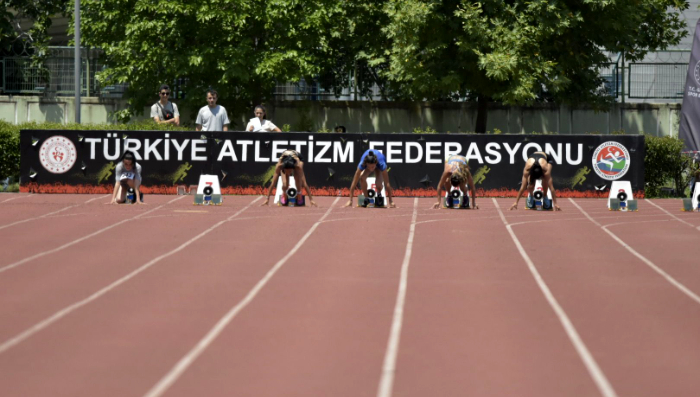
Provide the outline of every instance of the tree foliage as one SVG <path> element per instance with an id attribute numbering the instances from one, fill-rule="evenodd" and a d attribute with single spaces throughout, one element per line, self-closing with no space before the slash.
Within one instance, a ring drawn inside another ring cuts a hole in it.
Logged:
<path id="1" fill-rule="evenodd" d="M 31 55 L 36 55 L 38 60 L 45 55 L 50 39 L 48 30 L 52 23 L 51 17 L 61 13 L 65 14 L 70 2 L 66 0 L 0 0 L 3 7 L 0 7 L 0 52 L 11 53 L 22 53 L 26 48 Z M 23 28 L 19 22 L 24 19 L 32 22 L 30 28 Z"/>
<path id="2" fill-rule="evenodd" d="M 486 0 L 479 2 L 456 0 L 389 0 L 386 7 L 390 21 L 383 31 L 390 40 L 383 60 L 389 64 L 386 78 L 401 84 L 404 92 L 416 99 L 441 99 L 468 94 L 490 97 L 507 104 L 526 104 L 544 98 L 571 104 L 587 103 L 603 108 L 613 100 L 604 90 L 599 72 L 600 66 L 609 61 L 609 53 L 625 52 L 630 60 L 640 59 L 649 51 L 677 44 L 686 33 L 680 12 L 689 7 L 685 0 L 541 0 L 519 1 Z"/>
<path id="3" fill-rule="evenodd" d="M 204 104 L 204 92 L 210 87 L 216 88 L 223 103 L 238 110 L 269 98 L 277 82 L 295 81 L 304 78 L 311 79 L 332 70 L 339 50 L 333 43 L 341 41 L 347 29 L 340 21 L 346 18 L 348 2 L 338 2 L 334 0 L 271 0 L 263 2 L 250 0 L 192 1 L 184 0 L 164 2 L 154 2 L 146 0 L 83 0 L 83 29 L 85 40 L 90 45 L 104 49 L 110 67 L 101 77 L 105 83 L 129 83 L 130 108 L 125 115 L 139 113 L 143 106 L 154 100 L 158 86 L 182 77 L 187 79 L 187 98 L 185 102 L 192 112 Z"/>

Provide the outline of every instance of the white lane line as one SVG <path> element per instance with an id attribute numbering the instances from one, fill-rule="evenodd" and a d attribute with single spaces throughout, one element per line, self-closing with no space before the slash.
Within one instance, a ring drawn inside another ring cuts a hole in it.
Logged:
<path id="1" fill-rule="evenodd" d="M 30 218 L 12 223 L 6 225 L 0 226 L 0 229 L 2 229 L 13 226 L 19 224 L 48 217 L 78 206 L 82 204 L 76 204 L 78 205 L 72 205 L 59 210 L 36 217 Z M 86 204 L 92 201 L 109 196 L 107 195 L 91 199 L 83 203 Z M 27 197 L 33 197 L 32 195 Z M 8 201 L 10 200 L 5 200 Z"/>
<path id="2" fill-rule="evenodd" d="M 84 299 L 70 305 L 57 312 L 14 337 L 6 341 L 0 345 L 0 354 L 1 354 L 57 321 L 71 313 L 95 300 L 141 273 L 156 263 L 180 251 L 207 234 L 244 211 L 263 197 L 259 197 L 227 219 L 223 220 L 191 239 L 174 249 L 153 259 L 135 270 L 96 292 Z M 181 196 L 177 200 L 186 196 Z"/>
<path id="3" fill-rule="evenodd" d="M 84 203 L 89 203 L 93 201 L 108 197 L 109 196 L 111 195 L 109 194 L 105 194 L 107 195 L 100 196 L 89 200 Z"/>
<path id="4" fill-rule="evenodd" d="M 607 228 L 612 225 L 604 226 L 588 215 L 573 199 L 569 199 L 589 220 L 598 226 L 617 241 L 622 246 L 648 266 L 664 278 L 670 283 L 684 293 L 693 300 L 698 303 L 700 303 L 700 296 L 697 295 L 681 283 L 674 279 L 674 278 L 657 266 L 651 261 L 642 255 L 627 244 L 615 234 Z"/>
<path id="5" fill-rule="evenodd" d="M 417 212 L 418 198 L 415 198 L 411 224 L 400 275 L 400 279 L 389 339 L 387 344 L 377 396 L 380 397 L 387 397 L 391 396 L 394 382 L 396 367 L 404 310 L 407 287 L 408 269 L 410 261 L 414 239 L 417 216 Z"/>
<path id="6" fill-rule="evenodd" d="M 500 207 L 495 199 L 494 200 L 498 212 L 512 239 L 546 299 L 556 314 L 565 331 L 599 390 L 602 395 L 606 397 L 612 397 L 617 396 L 612 386 L 607 379 L 583 341 L 568 316 L 558 302 L 540 274 L 507 221 Z"/>
<path id="7" fill-rule="evenodd" d="M 695 225 L 684 220 L 683 220 L 665 209 L 655 203 L 649 199 L 645 199 L 645 201 L 651 204 L 660 209 L 667 214 L 677 220 L 694 228 L 696 228 L 696 226 Z"/>
<path id="8" fill-rule="evenodd" d="M 276 273 L 301 247 L 316 229 L 330 213 L 334 206 L 340 198 L 339 196 L 331 205 L 321 218 L 317 221 L 288 253 L 274 265 L 258 283 L 249 291 L 247 295 L 225 314 L 203 338 L 184 356 L 179 360 L 173 368 L 150 389 L 144 396 L 147 397 L 153 397 L 160 396 L 168 390 L 189 367 L 209 346 L 235 317 L 241 311 L 249 304 Z M 261 195 L 257 200 L 262 198 Z"/>
<path id="9" fill-rule="evenodd" d="M 1 202 L 0 203 L 1 204 L 10 201 L 22 198 L 30 198 L 36 196 L 35 195 L 30 195 L 32 194 L 28 195 L 19 195 L 16 197 L 10 198 L 5 200 Z"/>
<path id="10" fill-rule="evenodd" d="M 80 205 L 70 205 L 72 206 L 65 207 L 59 210 L 38 216 L 18 221 L 5 225 L 0 226 L 0 230 L 6 228 L 19 224 L 20 224 L 40 219 L 59 213 L 78 206 Z"/>
<path id="11" fill-rule="evenodd" d="M 41 252 L 34 255 L 0 268 L 0 273 L 2 273 L 38 258 L 57 252 L 93 237 L 113 228 L 125 223 L 139 218 L 147 214 L 155 211 L 173 202 L 181 199 L 186 196 L 181 196 L 153 209 L 130 218 L 123 220 L 92 233 L 50 250 Z"/>

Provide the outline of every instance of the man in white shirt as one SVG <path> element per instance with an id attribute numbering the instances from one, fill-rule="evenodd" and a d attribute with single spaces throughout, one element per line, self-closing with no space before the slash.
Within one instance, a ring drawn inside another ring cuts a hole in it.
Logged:
<path id="1" fill-rule="evenodd" d="M 177 105 L 169 101 L 169 97 L 171 93 L 169 86 L 163 83 L 160 88 L 159 93 L 160 97 L 160 101 L 156 102 L 151 108 L 150 116 L 155 122 L 159 124 L 163 123 L 168 124 L 180 125 L 180 117 Z"/>
<path id="2" fill-rule="evenodd" d="M 228 126 L 230 122 L 225 108 L 216 104 L 218 97 L 217 91 L 211 89 L 207 91 L 207 101 L 208 105 L 203 107 L 200 109 L 196 119 L 196 131 L 228 131 Z"/>

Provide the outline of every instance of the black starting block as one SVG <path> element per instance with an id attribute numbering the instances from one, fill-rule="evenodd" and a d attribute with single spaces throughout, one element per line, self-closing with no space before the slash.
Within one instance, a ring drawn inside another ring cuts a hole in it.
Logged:
<path id="1" fill-rule="evenodd" d="M 287 189 L 286 194 L 287 192 L 287 200 L 284 199 L 284 197 L 280 197 L 279 206 L 289 206 L 294 207 L 301 206 L 305 206 L 305 197 L 301 194 L 294 188 L 292 187 Z"/>
<path id="2" fill-rule="evenodd" d="M 470 203 L 469 196 L 465 195 L 462 195 L 460 190 L 454 189 L 456 190 L 452 190 L 448 196 L 443 198 L 443 207 L 445 208 L 470 209 Z"/>
<path id="3" fill-rule="evenodd" d="M 383 208 L 385 208 L 385 201 L 383 196 L 379 195 L 376 191 L 372 189 L 368 189 L 367 196 L 366 198 L 362 193 L 358 197 L 358 207 Z"/>
<path id="4" fill-rule="evenodd" d="M 213 194 L 214 189 L 210 186 L 206 186 L 203 190 L 203 195 L 196 194 L 194 200 L 194 205 L 222 205 L 222 195 L 218 194 Z"/>
<path id="5" fill-rule="evenodd" d="M 622 191 L 617 194 L 616 198 L 610 198 L 610 211 L 637 211 L 638 207 L 637 200 L 628 200 L 628 196 L 626 192 Z"/>
<path id="6" fill-rule="evenodd" d="M 544 197 L 544 193 L 540 190 L 536 190 L 532 195 L 528 195 L 526 202 L 526 208 L 533 210 L 546 210 L 548 211 L 553 209 L 552 201 L 548 198 Z"/>
<path id="7" fill-rule="evenodd" d="M 129 188 L 126 195 L 125 203 L 130 204 L 134 204 L 136 201 L 135 191 L 133 188 Z"/>

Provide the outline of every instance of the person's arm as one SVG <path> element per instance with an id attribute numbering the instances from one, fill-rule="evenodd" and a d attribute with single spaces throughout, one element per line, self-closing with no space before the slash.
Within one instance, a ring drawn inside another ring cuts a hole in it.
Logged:
<path id="1" fill-rule="evenodd" d="M 393 199 L 393 189 L 390 184 L 388 172 L 389 171 L 385 170 L 383 171 L 382 172 L 385 186 L 388 198 L 388 207 L 392 208 L 396 208 L 396 206 Z"/>
<path id="2" fill-rule="evenodd" d="M 476 203 L 476 194 L 475 185 L 473 181 L 473 179 L 470 173 L 469 173 L 467 177 L 467 182 L 470 193 L 471 203 L 472 208 L 476 209 L 480 209 Z"/>
<path id="3" fill-rule="evenodd" d="M 200 124 L 196 124 L 196 131 L 201 131 L 202 129 L 202 125 Z"/>
<path id="4" fill-rule="evenodd" d="M 345 206 L 347 207 L 352 206 L 352 203 L 354 195 L 354 191 L 356 187 L 362 173 L 362 172 L 363 171 L 358 168 L 355 173 L 353 180 L 350 187 L 349 200 L 346 204 Z"/>
<path id="5" fill-rule="evenodd" d="M 140 183 L 136 183 L 136 180 L 134 180 L 134 185 L 135 197 L 138 204 L 146 204 L 142 201 L 141 197 L 140 190 Z"/>
<path id="6" fill-rule="evenodd" d="M 265 200 L 260 206 L 264 206 L 268 205 L 269 199 L 272 193 L 273 188 L 276 187 L 278 179 L 280 175 L 281 165 L 282 164 L 278 163 L 275 168 L 275 170 L 270 186 L 268 190 L 267 196 Z"/>
<path id="7" fill-rule="evenodd" d="M 523 194 L 526 189 L 527 191 L 528 181 L 528 176 L 527 172 L 524 171 L 523 173 L 521 187 L 516 198 L 515 203 L 511 206 L 510 210 L 514 210 L 515 208 L 517 211 L 517 206 L 520 198 Z"/>
<path id="8" fill-rule="evenodd" d="M 120 182 L 116 180 L 115 185 L 113 191 L 112 200 L 111 198 L 110 204 L 117 204 L 117 196 L 120 185 Z"/>
<path id="9" fill-rule="evenodd" d="M 224 124 L 223 129 L 224 132 L 227 132 L 228 130 L 228 124 Z"/>
<path id="10" fill-rule="evenodd" d="M 437 202 L 433 205 L 433 209 L 439 209 L 441 205 L 442 195 L 444 188 L 443 186 L 450 177 L 451 172 L 446 169 L 441 176 L 438 183 L 437 190 Z"/>
<path id="11" fill-rule="evenodd" d="M 281 129 L 275 126 L 273 129 L 274 132 L 282 132 Z"/>
<path id="12" fill-rule="evenodd" d="M 317 204 L 313 201 L 313 197 L 312 196 L 311 191 L 307 183 L 303 169 L 303 162 L 299 161 L 298 173 L 300 174 L 300 177 L 302 184 L 301 184 L 304 189 L 306 189 L 308 200 L 309 198 L 309 203 L 313 206 L 317 206 Z"/>
<path id="13" fill-rule="evenodd" d="M 553 208 L 556 211 L 561 211 L 561 209 L 557 204 L 557 199 L 555 189 L 553 185 L 553 179 L 551 176 L 551 163 L 549 167 L 549 172 L 546 174 L 545 181 L 543 181 L 543 185 L 545 182 L 548 189 L 550 193 L 551 191 Z"/>

